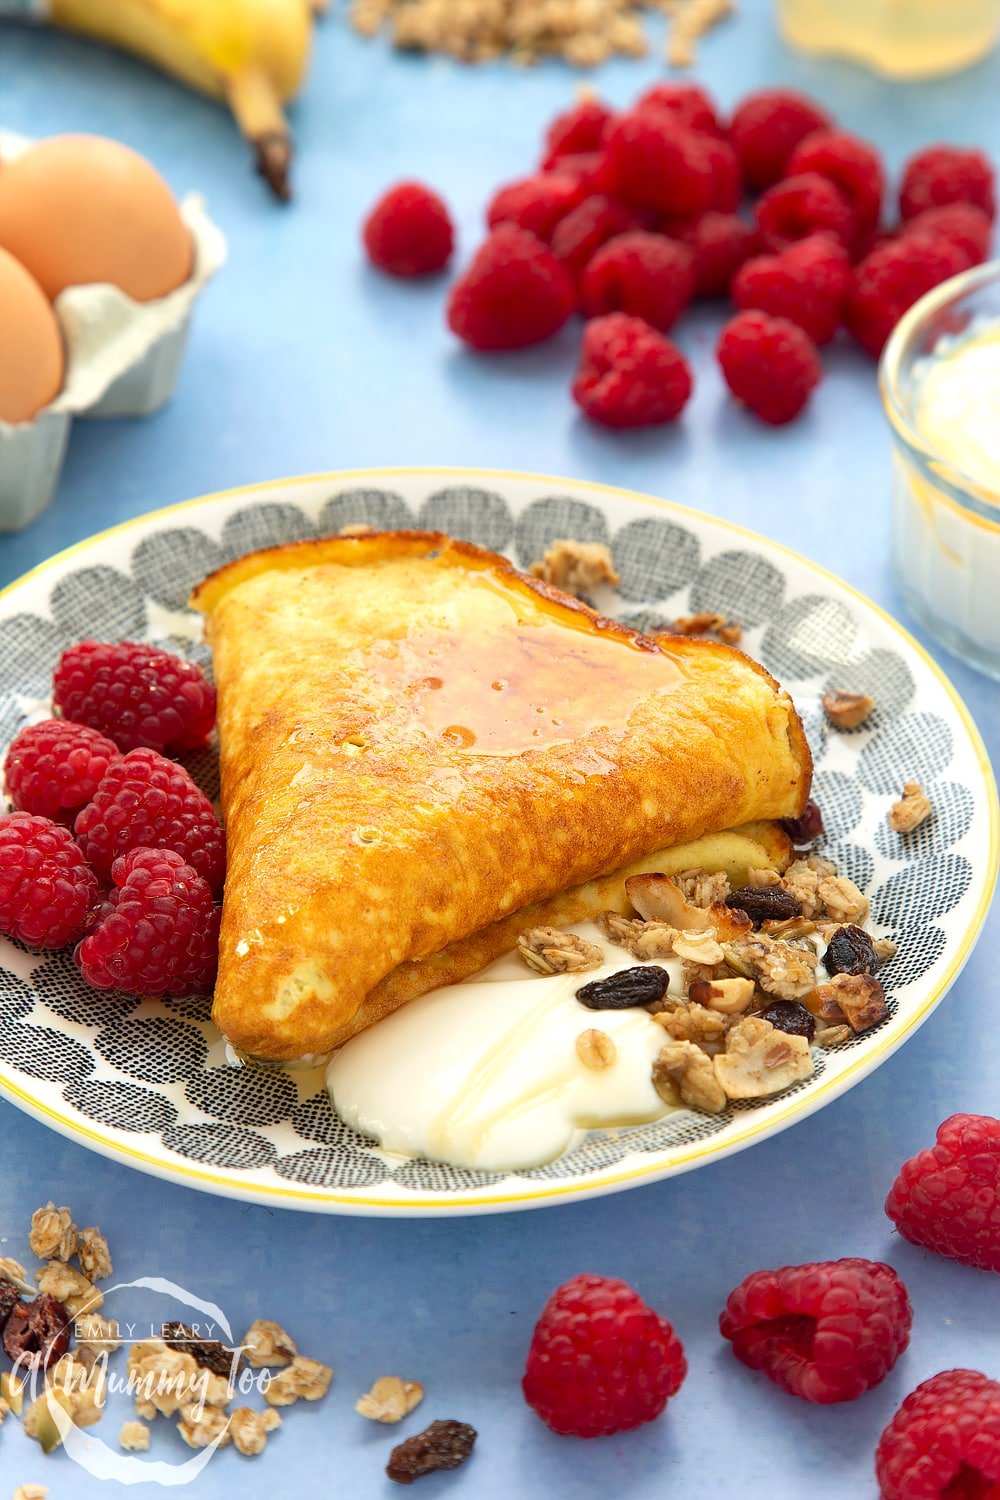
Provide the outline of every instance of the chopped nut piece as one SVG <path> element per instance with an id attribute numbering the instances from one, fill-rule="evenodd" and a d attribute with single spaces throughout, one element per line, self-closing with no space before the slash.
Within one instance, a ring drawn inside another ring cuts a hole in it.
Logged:
<path id="1" fill-rule="evenodd" d="M 674 941 L 674 955 L 682 959 L 702 965 L 712 965 L 723 962 L 725 955 L 723 949 L 717 938 L 715 928 L 707 928 L 702 931 L 692 932 L 679 932 Z"/>
<path id="2" fill-rule="evenodd" d="M 29 1295 L 34 1295 L 37 1291 L 37 1287 L 28 1280 L 25 1267 L 18 1261 L 11 1257 L 0 1257 L 0 1282 L 8 1282 Z"/>
<path id="3" fill-rule="evenodd" d="M 725 1016 L 739 1014 L 747 1010 L 755 995 L 755 985 L 752 979 L 741 977 L 710 980 L 695 980 L 689 987 L 689 1000 Z"/>
<path id="4" fill-rule="evenodd" d="M 901 798 L 893 804 L 888 813 L 888 823 L 892 830 L 901 833 L 908 833 L 913 831 L 931 816 L 933 809 L 929 798 L 919 783 L 908 782 L 903 785 Z"/>
<path id="5" fill-rule="evenodd" d="M 92 1350 L 98 1353 L 111 1353 L 120 1348 L 122 1342 L 119 1324 L 114 1320 L 107 1320 L 95 1313 L 86 1313 L 74 1321 L 74 1336 L 79 1350 Z"/>
<path id="6" fill-rule="evenodd" d="M 849 1025 L 832 1025 L 818 1028 L 815 1037 L 816 1044 L 825 1049 L 829 1049 L 839 1045 L 847 1040 L 854 1034 Z"/>
<path id="7" fill-rule="evenodd" d="M 230 1435 L 233 1443 L 238 1452 L 245 1456 L 255 1456 L 263 1452 L 266 1446 L 269 1433 L 281 1424 L 281 1417 L 273 1408 L 263 1412 L 248 1408 L 237 1408 L 231 1415 Z"/>
<path id="8" fill-rule="evenodd" d="M 898 945 L 895 940 L 887 937 L 872 939 L 876 956 L 880 964 L 885 963 L 892 959 L 898 950 Z"/>
<path id="9" fill-rule="evenodd" d="M 37 1280 L 39 1292 L 53 1296 L 62 1303 L 71 1317 L 75 1318 L 86 1312 L 96 1312 L 103 1304 L 103 1294 L 80 1272 L 58 1261 L 51 1261 L 38 1273 Z"/>
<path id="10" fill-rule="evenodd" d="M 383 1423 L 393 1424 L 399 1421 L 422 1401 L 424 1394 L 423 1386 L 417 1382 L 405 1381 L 395 1376 L 385 1376 L 375 1381 L 370 1390 L 355 1403 L 355 1410 L 364 1417 Z"/>
<path id="11" fill-rule="evenodd" d="M 811 949 L 774 939 L 758 932 L 752 937 L 724 945 L 725 960 L 731 969 L 746 978 L 753 979 L 768 993 L 784 999 L 796 999 L 808 993 L 815 986 L 815 972 L 819 961 L 818 955 Z"/>
<path id="12" fill-rule="evenodd" d="M 517 952 L 529 967 L 543 975 L 584 972 L 601 966 L 604 962 L 604 953 L 599 946 L 569 932 L 545 926 L 526 930 L 517 938 Z"/>
<path id="13" fill-rule="evenodd" d="M 602 585 L 618 586 L 620 578 L 614 566 L 610 550 L 606 544 L 565 539 L 552 541 L 542 560 L 534 562 L 529 570 L 531 575 L 577 596 L 587 596 Z"/>
<path id="14" fill-rule="evenodd" d="M 735 645 L 742 639 L 742 628 L 736 622 L 730 621 L 722 614 L 705 611 L 691 616 L 679 617 L 672 622 L 671 633 L 687 636 L 714 635 L 728 644 Z"/>
<path id="15" fill-rule="evenodd" d="M 576 1040 L 576 1051 L 580 1060 L 587 1068 L 597 1071 L 603 1070 L 613 1065 L 617 1057 L 617 1049 L 613 1040 L 606 1032 L 593 1028 L 589 1028 L 579 1034 Z"/>
<path id="16" fill-rule="evenodd" d="M 713 1060 L 699 1047 L 688 1041 L 669 1041 L 660 1051 L 653 1063 L 652 1080 L 657 1093 L 665 1103 L 676 1106 L 682 1103 L 709 1113 L 718 1113 L 726 1108 L 726 1095 L 713 1070 Z"/>
<path id="17" fill-rule="evenodd" d="M 109 1277 L 114 1270 L 106 1238 L 97 1227 L 91 1226 L 78 1231 L 77 1257 L 82 1270 L 92 1283 Z M 59 1259 L 66 1259 L 60 1255 Z"/>
<path id="18" fill-rule="evenodd" d="M 33 1213 L 28 1239 L 31 1250 L 39 1259 L 68 1262 L 77 1250 L 77 1231 L 68 1207 L 58 1207 L 52 1201 Z"/>
<path id="19" fill-rule="evenodd" d="M 858 727 L 866 721 L 875 707 L 875 700 L 866 694 L 832 689 L 823 694 L 822 704 L 827 718 L 835 727 L 850 730 Z"/>
<path id="20" fill-rule="evenodd" d="M 726 1019 L 721 1013 L 707 1009 L 698 1003 L 686 1004 L 681 1003 L 653 1017 L 655 1023 L 660 1026 L 674 1039 L 694 1042 L 703 1047 L 723 1041 L 726 1031 Z"/>
<path id="21" fill-rule="evenodd" d="M 730 892 L 730 882 L 725 871 L 709 873 L 702 868 L 683 872 L 676 877 L 676 882 L 688 902 L 697 907 L 709 908 L 717 903 L 723 903 Z"/>
<path id="22" fill-rule="evenodd" d="M 611 941 L 623 947 L 635 958 L 643 960 L 660 959 L 672 956 L 674 940 L 677 934 L 675 928 L 663 922 L 635 920 L 624 917 L 615 912 L 607 911 L 598 916 L 597 924 L 602 933 Z"/>
<path id="23" fill-rule="evenodd" d="M 124 1423 L 119 1432 L 119 1446 L 126 1451 L 144 1452 L 149 1450 L 151 1434 L 149 1428 L 144 1422 L 137 1420 L 129 1420 Z"/>
<path id="24" fill-rule="evenodd" d="M 312 1359 L 296 1355 L 290 1366 L 280 1371 L 272 1380 L 264 1394 L 265 1401 L 272 1406 L 284 1406 L 292 1404 L 301 1398 L 310 1401 L 317 1401 L 326 1395 L 333 1377 L 333 1370 Z"/>
<path id="25" fill-rule="evenodd" d="M 826 983 L 819 985 L 814 993 L 818 1004 L 818 1012 L 823 1019 L 836 1023 L 846 1019 L 853 1031 L 861 1032 L 869 1029 L 883 1019 L 887 1012 L 884 991 L 879 980 L 868 974 L 839 973 Z"/>
<path id="26" fill-rule="evenodd" d="M 258 1319 L 253 1323 L 242 1341 L 245 1357 L 251 1366 L 258 1368 L 290 1365 L 298 1351 L 294 1340 L 277 1322 Z"/>
<path id="27" fill-rule="evenodd" d="M 189 1448 L 204 1449 L 215 1443 L 220 1447 L 228 1446 L 232 1439 L 230 1431 L 231 1417 L 226 1411 L 196 1402 L 181 1407 L 178 1431 Z"/>
<path id="28" fill-rule="evenodd" d="M 845 876 L 831 876 L 819 880 L 818 895 L 825 913 L 833 920 L 839 923 L 860 925 L 868 917 L 871 903 L 854 882 Z"/>
<path id="29" fill-rule="evenodd" d="M 808 1041 L 805 1037 L 779 1031 L 762 1018 L 749 1016 L 737 1023 L 728 1033 L 726 1051 L 713 1059 L 715 1074 L 727 1097 L 731 1099 L 749 1099 L 767 1097 L 781 1091 L 793 1083 L 812 1076 L 813 1064 Z"/>

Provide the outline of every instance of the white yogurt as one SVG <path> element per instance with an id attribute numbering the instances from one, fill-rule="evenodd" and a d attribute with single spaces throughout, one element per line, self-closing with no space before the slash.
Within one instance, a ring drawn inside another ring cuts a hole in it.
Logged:
<path id="1" fill-rule="evenodd" d="M 473 980 L 437 989 L 414 1001 L 351 1040 L 334 1057 L 327 1071 L 327 1086 L 337 1112 L 345 1122 L 393 1152 L 488 1171 L 506 1172 L 539 1166 L 574 1148 L 590 1129 L 632 1125 L 657 1120 L 671 1111 L 652 1087 L 651 1065 L 667 1038 L 643 1008 L 594 1011 L 574 998 L 579 986 L 636 963 L 622 948 L 607 943 L 592 923 L 582 923 L 570 930 L 603 948 L 606 964 L 585 974 L 534 976 L 517 955 L 501 957 Z M 602 1070 L 586 1066 L 576 1048 L 580 1034 L 591 1028 L 605 1032 L 615 1044 L 616 1060 Z M 662 965 L 671 971 L 671 990 L 677 994 L 680 965 L 671 959 Z"/>

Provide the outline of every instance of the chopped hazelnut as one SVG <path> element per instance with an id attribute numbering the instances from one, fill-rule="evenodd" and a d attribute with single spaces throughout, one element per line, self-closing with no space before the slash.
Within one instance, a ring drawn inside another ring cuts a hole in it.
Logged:
<path id="1" fill-rule="evenodd" d="M 566 539 L 553 541 L 541 561 L 534 562 L 530 569 L 531 575 L 575 595 L 590 595 L 601 585 L 617 586 L 621 579 L 614 566 L 610 550 L 605 543 L 584 542 Z"/>
<path id="2" fill-rule="evenodd" d="M 710 980 L 695 980 L 689 988 L 688 997 L 690 1001 L 726 1016 L 740 1014 L 749 1008 L 755 992 L 755 985 L 752 979 L 740 977 Z"/>
<path id="3" fill-rule="evenodd" d="M 890 828 L 899 833 L 908 833 L 913 831 L 931 816 L 933 809 L 929 798 L 918 782 L 906 782 L 903 787 L 901 798 L 889 809 L 888 820 Z"/>
<path id="4" fill-rule="evenodd" d="M 827 718 L 837 728 L 849 730 L 859 727 L 868 719 L 875 706 L 875 700 L 867 694 L 832 689 L 823 694 L 822 704 Z"/>

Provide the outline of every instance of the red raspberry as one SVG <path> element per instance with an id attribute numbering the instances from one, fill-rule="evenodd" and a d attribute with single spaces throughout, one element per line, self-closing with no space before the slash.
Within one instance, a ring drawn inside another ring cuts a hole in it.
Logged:
<path id="1" fill-rule="evenodd" d="M 712 101 L 708 93 L 697 84 L 678 82 L 662 82 L 653 85 L 640 96 L 636 105 L 637 109 L 651 108 L 665 111 L 673 115 L 684 128 L 692 132 L 720 136 L 722 128 Z"/>
<path id="2" fill-rule="evenodd" d="M 904 1401 L 880 1438 L 874 1459 L 882 1500 L 991 1500 L 1000 1493 L 1000 1384 L 979 1372 L 955 1368 L 936 1375 L 920 1384 Z"/>
<path id="3" fill-rule="evenodd" d="M 691 395 L 693 382 L 688 364 L 676 346 L 640 319 L 621 312 L 590 320 L 585 329 L 581 362 L 571 390 L 574 398 L 590 419 L 612 428 L 630 428 L 668 423 L 679 415 Z"/>
<path id="4" fill-rule="evenodd" d="M 564 156 L 597 151 L 603 144 L 610 126 L 615 118 L 614 112 L 597 97 L 584 97 L 567 111 L 557 116 L 548 127 L 545 138 L 546 152 L 543 170 L 549 170 L 551 165 Z"/>
<path id="5" fill-rule="evenodd" d="M 715 297 L 725 295 L 737 270 L 759 248 L 756 229 L 735 215 L 710 211 L 674 231 L 677 238 L 692 249 L 695 259 L 696 297 Z"/>
<path id="6" fill-rule="evenodd" d="M 595 194 L 601 194 L 607 191 L 610 185 L 610 175 L 608 171 L 606 156 L 603 151 L 591 152 L 562 156 L 555 160 L 552 165 L 542 168 L 545 175 L 551 172 L 556 173 L 562 178 L 571 178 L 576 185 L 582 198 Z"/>
<path id="7" fill-rule="evenodd" d="M 825 235 L 816 235 L 795 243 L 778 255 L 754 257 L 746 262 L 733 278 L 731 293 L 733 301 L 738 309 L 758 309 L 771 315 L 787 318 L 803 329 L 816 344 L 821 345 L 830 341 L 841 324 L 845 300 L 852 284 L 851 264 L 845 248 Z"/>
<path id="8" fill-rule="evenodd" d="M 790 243 L 818 232 L 826 232 L 846 245 L 851 244 L 857 228 L 855 213 L 844 194 L 831 182 L 817 173 L 811 172 L 787 178 L 765 192 L 756 205 L 755 213 L 763 248 L 779 252 Z"/>
<path id="9" fill-rule="evenodd" d="M 502 223 L 511 223 L 534 234 L 540 239 L 548 243 L 558 222 L 580 202 L 584 193 L 576 178 L 553 172 L 521 179 L 500 188 L 489 203 L 486 220 L 491 229 Z"/>
<path id="10" fill-rule="evenodd" d="M 720 1332 L 732 1342 L 734 1355 L 752 1369 L 759 1370 L 787 1393 L 819 1405 L 853 1400 L 882 1381 L 907 1347 L 913 1314 L 906 1288 L 890 1265 L 856 1258 L 752 1272 L 730 1295 L 720 1319 Z"/>
<path id="11" fill-rule="evenodd" d="M 1000 1272 L 1000 1120 L 987 1116 L 955 1114 L 938 1127 L 935 1145 L 903 1163 L 886 1200 L 886 1213 L 909 1241 L 955 1260 L 985 1270 Z"/>
<path id="12" fill-rule="evenodd" d="M 551 337 L 565 324 L 575 307 L 575 290 L 563 265 L 537 237 L 513 225 L 501 225 L 490 234 L 451 291 L 447 312 L 449 328 L 472 347 L 481 350 L 508 350 L 530 345 Z"/>
<path id="13" fill-rule="evenodd" d="M 729 138 L 740 159 L 745 179 L 752 188 L 768 188 L 784 175 L 793 151 L 804 138 L 814 131 L 831 129 L 832 122 L 823 110 L 802 95 L 790 90 L 776 88 L 758 91 L 748 96 L 737 106 L 730 123 Z"/>
<path id="14" fill-rule="evenodd" d="M 731 145 L 725 141 L 705 134 L 697 137 L 697 150 L 711 173 L 713 186 L 709 208 L 724 213 L 733 212 L 739 207 L 743 197 L 743 178 L 739 159 Z"/>
<path id="15" fill-rule="evenodd" d="M 914 232 L 879 245 L 855 268 L 853 285 L 845 309 L 845 323 L 857 342 L 874 357 L 878 357 L 895 326 L 906 311 L 930 289 L 968 267 L 967 255 L 956 244 L 939 236 Z"/>
<path id="16" fill-rule="evenodd" d="M 582 307 L 587 318 L 614 312 L 625 312 L 642 319 L 655 328 L 665 331 L 672 326 L 693 296 L 695 283 L 692 252 L 686 247 L 661 235 L 635 231 L 609 240 L 589 261 L 581 282 Z"/>
<path id="17" fill-rule="evenodd" d="M 561 260 L 572 277 L 579 277 L 597 250 L 612 238 L 637 227 L 636 217 L 632 210 L 616 198 L 596 194 L 586 198 L 560 222 L 553 233 L 552 252 Z"/>
<path id="18" fill-rule="evenodd" d="M 367 254 L 374 265 L 393 276 L 407 278 L 438 272 L 448 263 L 454 247 L 454 231 L 447 207 L 439 196 L 419 182 L 403 181 L 390 188 L 377 202 L 364 221 L 362 235 Z"/>
<path id="19" fill-rule="evenodd" d="M 797 146 L 788 163 L 787 174 L 817 173 L 830 181 L 842 192 L 854 209 L 858 234 L 869 234 L 879 222 L 885 185 L 885 175 L 881 156 L 871 144 L 845 131 L 817 131 L 807 137 Z"/>
<path id="20" fill-rule="evenodd" d="M 177 853 L 217 892 L 222 887 L 225 871 L 225 837 L 211 804 L 183 767 L 146 748 L 136 749 L 108 767 L 90 803 L 77 815 L 75 837 L 94 871 L 107 878 L 117 857 L 136 847 L 168 849 Z"/>
<path id="21" fill-rule="evenodd" d="M 970 204 L 955 203 L 926 210 L 902 224 L 900 232 L 904 236 L 911 233 L 928 233 L 945 239 L 958 246 L 966 255 L 970 265 L 978 264 L 989 258 L 992 236 L 992 225 L 986 214 Z"/>
<path id="22" fill-rule="evenodd" d="M 700 148 L 701 138 L 684 129 L 672 115 L 656 109 L 640 108 L 621 115 L 610 130 L 606 144 L 608 168 L 615 190 L 628 202 L 653 209 L 662 214 L 695 215 L 710 207 L 713 194 L 712 165 Z"/>
<path id="23" fill-rule="evenodd" d="M 786 318 L 774 317 L 759 311 L 739 312 L 724 328 L 717 346 L 717 354 L 724 378 L 734 396 L 769 425 L 782 425 L 794 419 L 806 404 L 812 391 L 821 379 L 822 371 L 816 347 L 804 331 Z"/>
<path id="24" fill-rule="evenodd" d="M 581 1273 L 557 1288 L 547 1302 L 536 1325 L 526 1363 L 523 1385 L 525 1400 L 554 1432 L 588 1438 L 608 1435 L 632 1429 L 656 1418 L 680 1387 L 688 1371 L 683 1348 L 670 1323 L 655 1312 L 622 1280 Z"/>
<path id="25" fill-rule="evenodd" d="M 111 988 L 145 996 L 170 995 L 180 997 L 212 993 L 217 965 L 219 917 L 209 886 L 176 852 L 165 849 L 137 848 L 115 860 L 111 874 L 119 896 L 115 904 L 76 949 L 75 957 L 86 983 L 101 989 Z"/>
<path id="26" fill-rule="evenodd" d="M 123 751 L 144 745 L 159 750 L 179 751 L 201 747 L 214 727 L 216 707 L 216 691 L 196 665 L 142 643 L 126 642 L 107 644 L 86 640 L 62 653 L 54 674 L 53 704 L 67 720 L 88 725 L 107 736 Z"/>
<path id="27" fill-rule="evenodd" d="M 99 885 L 68 829 L 43 817 L 20 811 L 0 817 L 0 931 L 35 948 L 58 948 L 76 939 L 83 932 L 90 904 L 97 898 Z"/>
<path id="28" fill-rule="evenodd" d="M 995 215 L 994 172 L 989 158 L 981 151 L 936 144 L 916 153 L 906 164 L 900 189 L 900 211 L 903 219 L 910 219 L 927 209 L 962 202 L 978 207 L 992 221 Z"/>
<path id="29" fill-rule="evenodd" d="M 90 800 L 109 764 L 120 758 L 120 751 L 109 739 L 87 726 L 58 719 L 50 719 L 24 727 L 9 746 L 4 768 L 8 795 L 15 808 L 64 823 L 71 823 L 79 809 Z"/>

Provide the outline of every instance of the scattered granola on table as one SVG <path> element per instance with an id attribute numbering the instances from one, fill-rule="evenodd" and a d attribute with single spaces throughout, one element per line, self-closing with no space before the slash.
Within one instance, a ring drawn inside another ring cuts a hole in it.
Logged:
<path id="1" fill-rule="evenodd" d="M 151 1431 L 148 1425 L 142 1421 L 134 1419 L 124 1422 L 119 1432 L 119 1445 L 123 1450 L 139 1452 L 148 1451 L 150 1446 Z"/>
<path id="2" fill-rule="evenodd" d="M 617 586 L 621 578 L 615 568 L 609 547 L 603 543 L 560 539 L 552 542 L 541 560 L 533 563 L 529 570 L 531 575 L 577 596 L 589 597 L 601 585 Z"/>
<path id="3" fill-rule="evenodd" d="M 393 1424 L 398 1422 L 422 1401 L 424 1394 L 423 1386 L 419 1382 L 405 1381 L 396 1376 L 384 1376 L 376 1380 L 369 1391 L 358 1399 L 354 1409 L 363 1417 L 382 1423 Z"/>
<path id="4" fill-rule="evenodd" d="M 920 784 L 912 781 L 904 784 L 900 799 L 893 804 L 888 813 L 888 824 L 894 832 L 904 833 L 912 832 L 931 816 L 933 809 L 931 801 Z"/>
<path id="5" fill-rule="evenodd" d="M 255 1368 L 290 1365 L 298 1351 L 295 1341 L 277 1322 L 257 1319 L 253 1323 L 242 1341 L 242 1349 L 247 1362 Z"/>
<path id="6" fill-rule="evenodd" d="M 28 1242 L 32 1251 L 39 1259 L 68 1262 L 77 1251 L 77 1232 L 69 1207 L 58 1207 L 51 1201 L 33 1213 Z"/>
<path id="7" fill-rule="evenodd" d="M 269 1433 L 280 1425 L 282 1420 L 278 1412 L 273 1409 L 261 1411 L 250 1408 L 238 1408 L 231 1414 L 230 1433 L 233 1445 L 239 1453 L 245 1456 L 256 1456 L 263 1452 L 267 1444 Z"/>
<path id="8" fill-rule="evenodd" d="M 264 1400 L 271 1406 L 289 1406 L 302 1398 L 311 1402 L 322 1399 L 326 1394 L 333 1378 L 333 1370 L 318 1361 L 297 1355 L 287 1367 L 274 1376 L 264 1393 Z"/>

